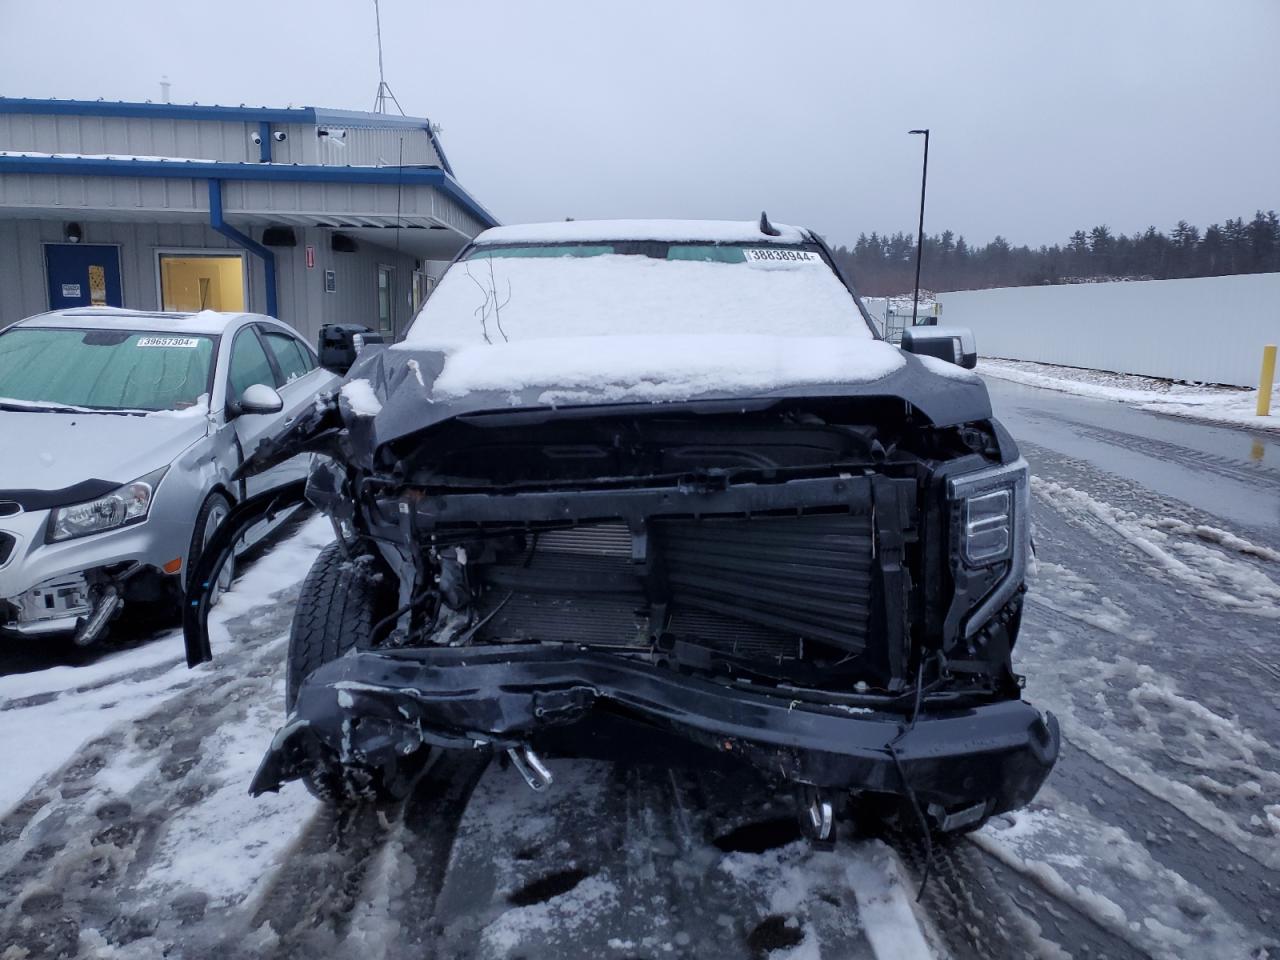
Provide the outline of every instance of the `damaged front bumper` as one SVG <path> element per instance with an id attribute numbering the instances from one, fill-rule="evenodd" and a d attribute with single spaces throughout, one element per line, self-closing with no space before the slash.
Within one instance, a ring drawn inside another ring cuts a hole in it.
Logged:
<path id="1" fill-rule="evenodd" d="M 1061 737 L 1056 719 L 1017 699 L 969 705 L 927 697 L 913 726 L 899 698 L 851 697 L 807 691 L 770 690 L 685 676 L 639 660 L 556 645 L 510 645 L 475 648 L 404 649 L 351 654 L 320 668 L 302 685 L 294 712 L 273 743 L 250 788 L 256 795 L 306 775 L 317 764 L 338 762 L 388 772 L 430 746 L 454 749 L 518 750 L 557 730 L 591 723 L 605 713 L 647 726 L 716 752 L 738 757 L 770 775 L 819 788 L 915 798 L 943 830 L 1024 805 L 1032 799 L 1056 761 Z"/>

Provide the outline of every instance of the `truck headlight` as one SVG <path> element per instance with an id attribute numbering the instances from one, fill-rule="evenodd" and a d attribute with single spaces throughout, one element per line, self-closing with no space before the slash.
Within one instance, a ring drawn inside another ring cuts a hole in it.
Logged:
<path id="1" fill-rule="evenodd" d="M 1024 578 L 1030 541 L 1030 495 L 1029 468 L 1024 458 L 1011 463 L 956 477 L 948 481 L 948 497 L 951 502 L 953 562 L 958 566 L 957 578 L 966 570 L 971 577 L 1000 576 L 990 588 L 985 588 L 966 621 L 965 633 L 970 636 L 1016 593 Z M 998 564 L 1005 564 L 1004 569 L 990 570 Z"/>
<path id="2" fill-rule="evenodd" d="M 50 542 L 57 542 L 100 532 L 143 521 L 147 518 L 155 491 L 168 468 L 166 466 L 93 500 L 54 509 L 51 513 L 47 537 Z"/>
<path id="3" fill-rule="evenodd" d="M 964 511 L 962 545 L 965 561 L 972 566 L 982 566 L 1007 559 L 1013 544 L 1013 511 L 1012 488 L 1005 488 L 969 497 L 964 500 Z"/>

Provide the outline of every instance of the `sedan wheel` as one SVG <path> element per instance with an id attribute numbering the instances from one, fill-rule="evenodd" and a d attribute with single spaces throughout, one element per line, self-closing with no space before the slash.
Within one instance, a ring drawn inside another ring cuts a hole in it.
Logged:
<path id="1" fill-rule="evenodd" d="M 199 551 L 201 555 L 215 532 L 229 514 L 230 508 L 224 498 L 215 495 L 204 512 L 204 522 L 200 532 Z M 219 571 L 210 599 L 210 606 L 216 605 L 222 593 L 229 589 L 235 574 L 235 557 L 233 552 Z"/>

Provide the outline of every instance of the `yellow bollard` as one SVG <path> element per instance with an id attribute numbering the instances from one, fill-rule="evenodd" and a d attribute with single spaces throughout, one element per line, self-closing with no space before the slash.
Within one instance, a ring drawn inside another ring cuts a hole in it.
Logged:
<path id="1" fill-rule="evenodd" d="M 1277 353 L 1277 346 L 1273 344 L 1264 347 L 1256 411 L 1258 416 L 1266 416 L 1270 415 L 1271 399 L 1275 376 Z"/>

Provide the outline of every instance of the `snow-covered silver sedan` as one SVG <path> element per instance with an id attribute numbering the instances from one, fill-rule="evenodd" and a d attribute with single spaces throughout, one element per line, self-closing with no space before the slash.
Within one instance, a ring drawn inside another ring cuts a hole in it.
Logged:
<path id="1" fill-rule="evenodd" d="M 189 569 L 214 530 L 240 500 L 305 476 L 307 462 L 300 458 L 243 481 L 231 475 L 263 436 L 278 432 L 337 378 L 319 365 L 311 347 L 288 325 L 264 315 L 215 313 L 181 314 L 94 308 L 51 312 L 26 319 L 0 332 L 0 633 L 14 635 L 73 634 L 77 643 L 92 643 L 124 603 L 179 604 Z"/>

